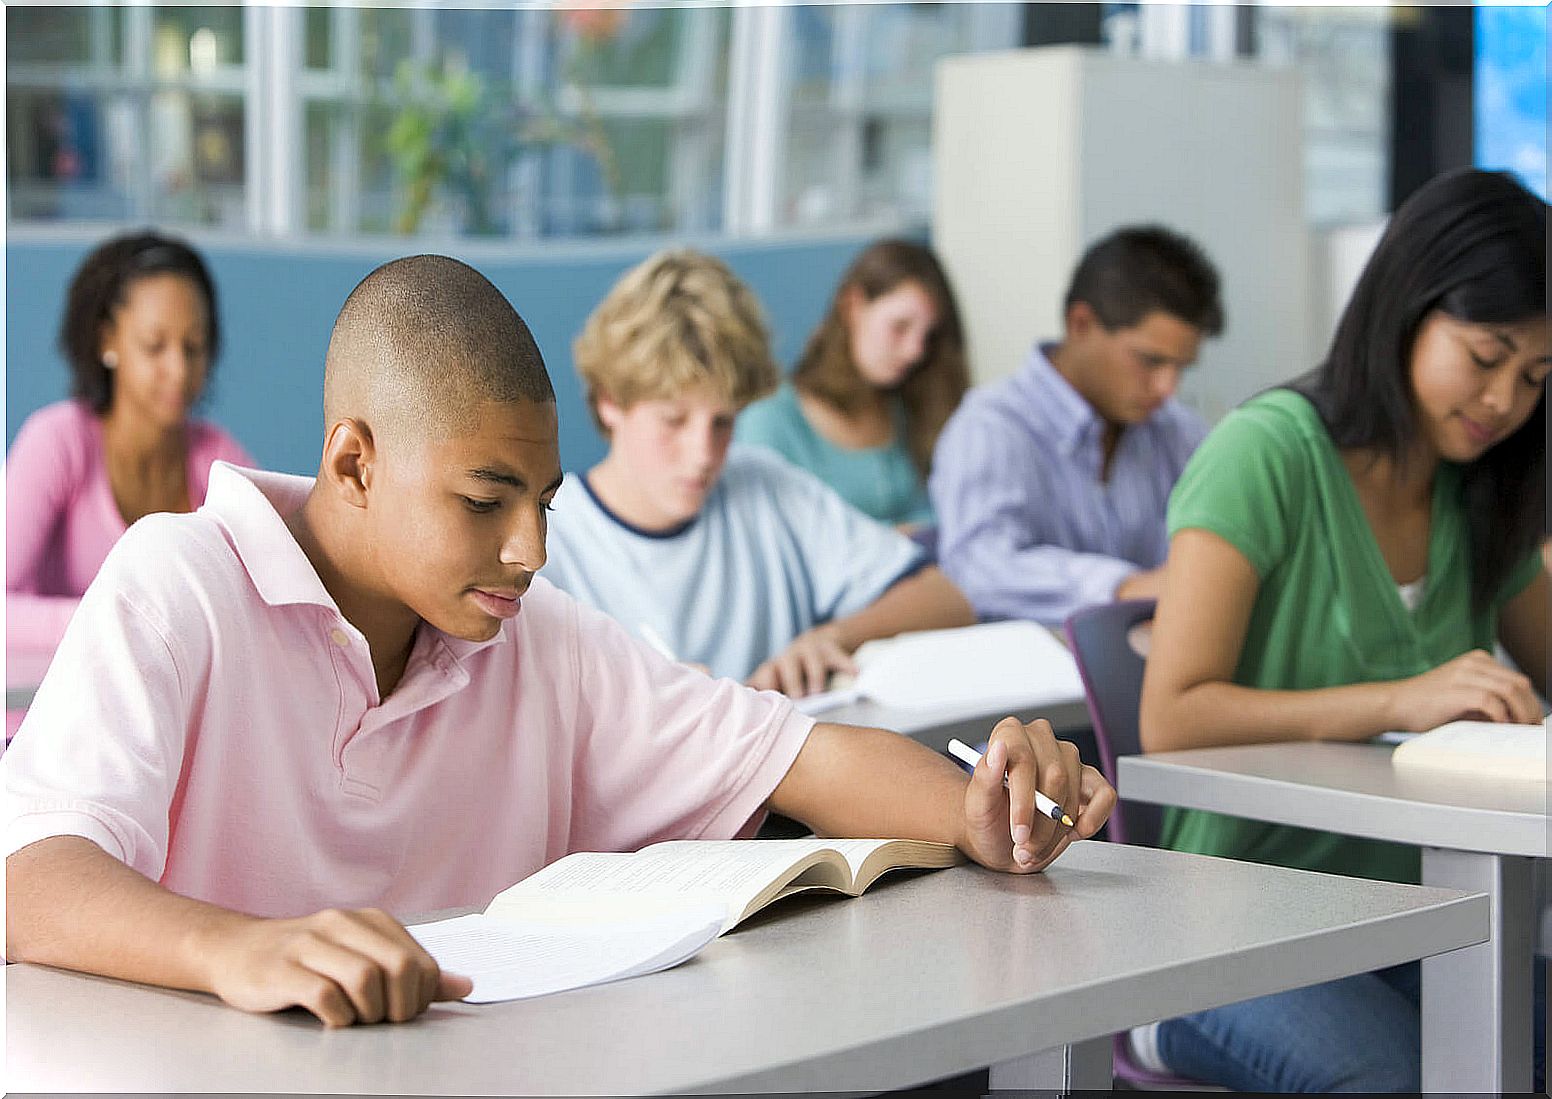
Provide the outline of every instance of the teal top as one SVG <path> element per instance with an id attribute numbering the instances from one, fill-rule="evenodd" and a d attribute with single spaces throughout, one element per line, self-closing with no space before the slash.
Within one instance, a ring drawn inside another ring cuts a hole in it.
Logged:
<path id="1" fill-rule="evenodd" d="M 877 520 L 890 524 L 931 525 L 934 518 L 926 487 L 905 445 L 906 426 L 903 406 L 895 405 L 895 437 L 883 446 L 853 449 L 839 446 L 820 435 L 804 415 L 794 386 L 786 382 L 771 396 L 749 406 L 738 416 L 734 438 L 741 443 L 768 448 L 826 483 L 851 505 Z"/>
<path id="2" fill-rule="evenodd" d="M 1172 493 L 1167 516 L 1170 535 L 1187 528 L 1208 530 L 1229 542 L 1251 563 L 1260 580 L 1233 682 L 1261 689 L 1305 690 L 1403 678 L 1426 672 L 1474 648 L 1492 649 L 1500 607 L 1530 583 L 1541 566 L 1536 552 L 1521 560 L 1491 605 L 1479 610 L 1471 604 L 1468 530 L 1460 467 L 1442 462 L 1435 476 L 1426 574 L 1421 601 L 1411 610 L 1401 599 L 1340 454 L 1313 406 L 1298 393 L 1280 388 L 1259 396 L 1227 416 L 1193 455 Z M 1417 848 L 1229 817 L 1203 811 L 1171 809 L 1166 814 L 1161 843 L 1173 849 L 1354 876 L 1416 882 L 1419 870 Z"/>

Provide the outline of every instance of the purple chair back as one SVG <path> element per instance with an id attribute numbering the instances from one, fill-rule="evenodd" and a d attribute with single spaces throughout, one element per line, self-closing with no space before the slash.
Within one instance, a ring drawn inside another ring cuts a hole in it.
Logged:
<path id="1" fill-rule="evenodd" d="M 1130 629 L 1153 618 L 1155 600 L 1133 600 L 1093 606 L 1074 613 L 1063 625 L 1081 676 L 1103 773 L 1113 786 L 1117 781 L 1117 757 L 1141 753 L 1139 729 L 1140 695 L 1145 661 L 1132 649 L 1128 636 Z M 1156 846 L 1159 833 L 1160 810 L 1153 805 L 1118 803 L 1108 823 L 1108 837 L 1115 842 Z"/>

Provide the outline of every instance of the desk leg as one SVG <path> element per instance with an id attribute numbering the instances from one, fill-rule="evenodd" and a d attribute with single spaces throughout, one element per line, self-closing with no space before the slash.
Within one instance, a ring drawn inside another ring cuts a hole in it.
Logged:
<path id="1" fill-rule="evenodd" d="M 1113 1041 L 1110 1035 L 994 1064 L 989 1070 L 989 1086 L 992 1091 L 1107 1091 L 1113 1088 Z"/>
<path id="2" fill-rule="evenodd" d="M 1533 934 L 1531 924 L 1531 859 L 1434 848 L 1422 850 L 1423 884 L 1488 893 L 1490 900 L 1490 941 L 1422 960 L 1422 1084 L 1424 1092 L 1528 1092 L 1531 1086 Z"/>

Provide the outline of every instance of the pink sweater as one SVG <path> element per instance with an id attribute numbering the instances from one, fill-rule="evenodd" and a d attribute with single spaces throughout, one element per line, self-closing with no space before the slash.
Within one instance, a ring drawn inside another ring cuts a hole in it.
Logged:
<path id="1" fill-rule="evenodd" d="M 23 423 L 8 454 L 6 476 L 6 640 L 10 682 L 28 678 L 28 668 L 40 674 L 57 646 L 76 607 L 113 545 L 127 529 L 114 499 L 104 458 L 101 422 L 81 403 L 68 399 L 39 409 Z M 217 459 L 251 467 L 252 459 L 232 437 L 210 423 L 192 421 L 188 461 L 189 500 L 196 508 L 205 500 L 210 464 Z"/>

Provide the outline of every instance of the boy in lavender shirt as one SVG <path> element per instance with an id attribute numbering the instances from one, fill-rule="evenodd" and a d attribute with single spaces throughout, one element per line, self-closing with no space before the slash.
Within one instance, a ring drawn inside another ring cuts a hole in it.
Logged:
<path id="1" fill-rule="evenodd" d="M 560 484 L 555 397 L 529 330 L 497 290 L 472 269 L 444 257 L 418 256 L 379 267 L 346 300 L 329 345 L 325 385 L 326 440 L 316 481 L 214 467 L 208 504 L 194 515 L 152 515 L 128 530 L 85 595 L 17 739 L 4 758 L 9 958 L 206 992 L 251 1012 L 302 1006 L 329 1025 L 412 1019 L 433 1001 L 467 995 L 469 981 L 440 971 L 395 917 L 486 902 L 496 891 L 573 849 L 629 850 L 660 839 L 746 835 L 768 807 L 832 835 L 903 835 L 955 843 L 976 862 L 1010 872 L 1035 872 L 1104 822 L 1115 792 L 1043 723 L 999 722 L 984 763 L 969 780 L 937 754 L 887 731 L 811 722 L 782 697 L 710 678 L 659 657 L 534 575 L 544 562 L 545 512 Z M 1043 791 L 1076 812 L 1077 828 L 1063 831 L 1032 810 L 1037 775 Z"/>
<path id="2" fill-rule="evenodd" d="M 1207 429 L 1198 417 L 1172 398 L 1183 370 L 1195 360 L 1200 340 L 1223 329 L 1218 277 L 1206 256 L 1189 240 L 1159 226 L 1121 228 L 1089 248 L 1076 269 L 1065 302 L 1064 340 L 1035 347 L 1023 370 L 999 383 L 970 392 L 949 422 L 935 447 L 929 490 L 939 523 L 939 563 L 984 619 L 1025 618 L 1056 626 L 1081 607 L 1114 599 L 1157 597 L 1166 551 L 1165 510 L 1170 490 Z"/>

